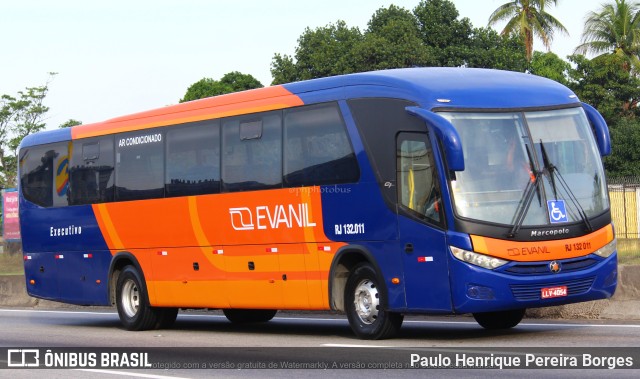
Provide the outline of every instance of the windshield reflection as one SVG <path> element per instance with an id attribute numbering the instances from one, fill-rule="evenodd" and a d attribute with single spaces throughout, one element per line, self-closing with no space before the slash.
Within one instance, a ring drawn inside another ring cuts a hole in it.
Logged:
<path id="1" fill-rule="evenodd" d="M 464 152 L 465 170 L 457 173 L 451 183 L 456 213 L 462 217 L 495 223 L 512 225 L 521 217 L 523 225 L 545 225 L 559 221 L 550 219 L 549 212 L 561 205 L 566 207 L 567 216 L 560 222 L 573 222 L 584 221 L 581 212 L 590 217 L 600 214 L 609 206 L 601 161 L 587 120 L 581 107 L 567 109 L 535 112 L 483 113 L 441 112 L 440 114 L 452 123 L 460 135 Z M 558 187 L 548 167 L 553 167 L 566 183 L 567 187 Z M 532 186 L 535 192 L 529 204 L 523 205 L 525 189 Z M 541 144 L 543 144 L 548 161 L 545 166 Z"/>

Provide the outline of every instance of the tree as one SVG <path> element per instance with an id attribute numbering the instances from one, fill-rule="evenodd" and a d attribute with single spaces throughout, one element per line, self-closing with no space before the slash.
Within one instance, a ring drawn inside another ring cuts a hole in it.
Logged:
<path id="1" fill-rule="evenodd" d="M 298 45 L 294 56 L 275 54 L 271 66 L 274 85 L 289 82 L 349 73 L 383 69 L 423 66 L 450 66 L 487 67 L 523 71 L 527 68 L 523 45 L 514 37 L 502 37 L 490 29 L 474 29 L 467 18 L 460 19 L 454 4 L 447 0 L 423 0 L 412 12 L 394 5 L 378 9 L 371 18 L 366 29 L 362 34 L 358 28 L 350 28 L 342 21 L 314 30 L 307 28 L 298 40 Z"/>
<path id="2" fill-rule="evenodd" d="M 640 123 L 637 119 L 623 118 L 614 125 L 609 125 L 610 133 L 612 141 L 612 154 L 604 159 L 604 166 L 609 177 L 640 177 L 640 165 L 637 164 L 640 160 Z"/>
<path id="3" fill-rule="evenodd" d="M 421 38 L 417 20 L 408 10 L 392 5 L 388 8 L 379 8 L 369 22 L 369 26 L 365 33 L 362 41 L 353 48 L 352 53 L 356 71 L 366 71 L 404 67 L 423 66 L 435 63 L 430 59 L 431 53 L 428 47 L 424 45 Z"/>
<path id="4" fill-rule="evenodd" d="M 19 91 L 17 97 L 2 95 L 0 99 L 0 187 L 5 188 L 12 187 L 17 184 L 17 150 L 22 139 L 28 135 L 39 131 L 45 128 L 45 116 L 49 109 L 44 103 L 52 79 L 57 73 L 49 73 L 49 78 L 44 85 L 36 87 L 28 87 L 23 91 Z"/>
<path id="5" fill-rule="evenodd" d="M 551 52 L 544 53 L 537 51 L 535 51 L 529 67 L 529 73 L 551 79 L 560 83 L 566 86 L 570 85 L 568 78 L 571 67 L 570 63 L 561 59 L 555 54 Z"/>
<path id="6" fill-rule="evenodd" d="M 575 49 L 575 53 L 585 55 L 589 53 L 602 54 L 612 53 L 624 58 L 626 62 L 625 67 L 627 71 L 631 70 L 640 71 L 640 61 L 638 57 L 640 50 L 640 5 L 636 3 L 629 4 L 626 0 L 615 0 L 615 3 L 603 4 L 599 12 L 588 12 L 581 40 L 581 44 Z"/>
<path id="7" fill-rule="evenodd" d="M 79 125 L 82 125 L 82 122 L 74 119 L 69 119 L 69 120 L 60 125 L 59 124 L 59 128 L 67 128 Z"/>
<path id="8" fill-rule="evenodd" d="M 192 84 L 187 90 L 180 102 L 185 102 L 223 94 L 258 88 L 262 88 L 263 86 L 258 80 L 251 75 L 235 71 L 225 74 L 219 81 L 209 78 L 204 78 Z"/>
<path id="9" fill-rule="evenodd" d="M 501 21 L 508 21 L 501 33 L 503 35 L 517 35 L 524 40 L 527 61 L 531 61 L 533 54 L 533 40 L 535 36 L 541 39 L 545 47 L 549 50 L 556 31 L 566 34 L 568 33 L 565 27 L 554 17 L 545 11 L 545 5 L 549 2 L 555 5 L 558 0 L 513 0 L 500 6 L 490 15 L 489 22 L 489 27 Z"/>
<path id="10" fill-rule="evenodd" d="M 466 67 L 489 68 L 515 71 L 524 72 L 528 67 L 523 42 L 515 36 L 501 36 L 494 30 L 490 28 L 474 28 L 470 37 L 469 43 L 460 53 Z"/>
<path id="11" fill-rule="evenodd" d="M 295 63 L 289 55 L 282 56 L 276 55 L 272 61 L 271 70 L 274 80 L 273 84 L 279 84 L 292 81 L 304 80 L 335 75 L 357 72 L 356 60 L 352 50 L 363 40 L 363 36 L 358 28 L 349 28 L 343 20 L 336 23 L 314 29 L 307 28 L 299 38 L 295 54 Z"/>
<path id="12" fill-rule="evenodd" d="M 610 126 L 616 124 L 621 118 L 634 118 L 640 115 L 638 104 L 640 97 L 640 79 L 624 70 L 626 60 L 622 57 L 610 54 L 599 56 L 591 60 L 581 55 L 573 55 L 569 57 L 570 61 L 575 64 L 575 68 L 569 70 L 570 81 L 569 86 L 581 100 L 597 108 Z"/>

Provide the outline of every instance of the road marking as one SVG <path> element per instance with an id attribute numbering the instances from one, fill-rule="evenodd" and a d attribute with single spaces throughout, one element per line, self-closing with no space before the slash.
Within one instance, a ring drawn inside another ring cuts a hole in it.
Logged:
<path id="1" fill-rule="evenodd" d="M 73 369 L 73 371 L 78 371 L 107 374 L 123 376 L 134 377 L 146 378 L 155 379 L 189 379 L 189 378 L 170 376 L 137 373 L 124 371 L 119 371 L 96 369 Z"/>
<path id="2" fill-rule="evenodd" d="M 543 323 L 522 322 L 517 326 L 572 327 L 611 328 L 640 328 L 640 324 L 595 324 L 563 323 L 551 323 L 547 322 Z M 99 315 L 108 315 L 117 316 L 117 312 L 77 311 L 53 310 L 37 310 L 15 309 L 0 309 L 0 313 L 4 312 L 7 313 L 41 313 L 64 314 Z M 474 321 L 447 321 L 413 320 L 405 320 L 403 324 L 408 324 L 449 325 L 479 325 Z M 276 317 L 272 320 L 284 321 L 288 320 L 299 321 L 311 321 L 332 322 L 345 323 L 347 319 L 337 318 L 324 318 L 312 317 L 308 318 L 300 317 L 288 317 Z M 180 313 L 179 318 L 213 318 L 226 319 L 221 315 L 196 314 Z"/>

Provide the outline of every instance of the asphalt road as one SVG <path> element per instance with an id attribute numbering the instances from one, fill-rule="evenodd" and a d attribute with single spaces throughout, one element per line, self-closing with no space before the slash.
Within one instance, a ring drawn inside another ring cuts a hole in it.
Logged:
<path id="1" fill-rule="evenodd" d="M 386 378 L 437 377 L 475 378 L 481 376 L 504 376 L 520 378 L 559 377 L 583 378 L 588 377 L 637 377 L 640 372 L 640 323 L 592 320 L 525 320 L 517 327 L 508 331 L 492 332 L 482 329 L 469 317 L 407 317 L 398 338 L 381 341 L 363 341 L 355 338 L 343 316 L 324 313 L 282 313 L 269 323 L 250 325 L 233 325 L 218 312 L 185 312 L 180 314 L 173 329 L 130 333 L 121 328 L 115 311 L 111 309 L 0 309 L 0 367 L 16 359 L 16 350 L 34 348 L 39 351 L 39 364 L 44 362 L 47 348 L 61 363 L 74 363 L 74 359 L 90 359 L 92 353 L 99 363 L 100 357 L 113 351 L 119 354 L 115 364 L 124 364 L 122 355 L 127 354 L 128 367 L 94 367 L 77 364 L 78 369 L 0 369 L 0 377 L 23 378 L 39 377 L 56 378 L 77 378 L 89 376 L 96 378 L 136 377 L 155 378 L 197 378 L 214 377 L 245 378 L 250 377 L 309 378 L 382 376 Z M 614 369 L 595 369 L 571 368 L 573 358 L 580 365 L 586 364 L 618 367 Z M 144 353 L 151 368 L 139 369 L 132 363 Z M 504 369 L 450 369 L 461 362 L 467 367 L 490 366 Z M 606 355 L 617 356 L 619 361 L 601 358 Z M 637 370 L 620 369 L 630 363 Z M 521 362 L 512 362 L 518 356 Z"/>

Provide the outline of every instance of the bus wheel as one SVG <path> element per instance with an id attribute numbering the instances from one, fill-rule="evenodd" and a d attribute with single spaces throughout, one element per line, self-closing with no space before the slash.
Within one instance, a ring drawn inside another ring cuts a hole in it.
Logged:
<path id="1" fill-rule="evenodd" d="M 248 309 L 247 309 L 224 309 L 223 312 L 226 318 L 230 321 L 234 323 L 254 323 L 267 322 L 271 320 L 276 314 L 277 310 Z"/>
<path id="2" fill-rule="evenodd" d="M 157 323 L 155 329 L 166 329 L 172 327 L 176 320 L 178 314 L 179 308 L 155 308 L 160 312 Z"/>
<path id="3" fill-rule="evenodd" d="M 393 337 L 399 330 L 402 324 L 404 316 L 402 314 L 390 312 L 384 309 L 386 302 L 386 295 L 383 291 L 379 291 L 378 279 L 375 271 L 372 266 L 366 263 L 363 263 L 356 266 L 348 278 L 345 288 L 345 308 L 350 325 L 355 334 L 360 338 L 365 339 L 381 339 Z"/>
<path id="4" fill-rule="evenodd" d="M 118 277 L 116 291 L 116 303 L 119 317 L 125 329 L 135 331 L 153 329 L 159 326 L 161 322 L 160 317 L 162 312 L 160 308 L 152 308 L 149 304 L 147 293 L 140 275 L 136 269 L 132 266 L 126 266 Z"/>
<path id="5" fill-rule="evenodd" d="M 525 313 L 525 309 L 518 309 L 514 310 L 490 312 L 473 313 L 473 316 L 479 325 L 486 329 L 491 330 L 508 329 L 514 327 L 520 323 Z"/>

